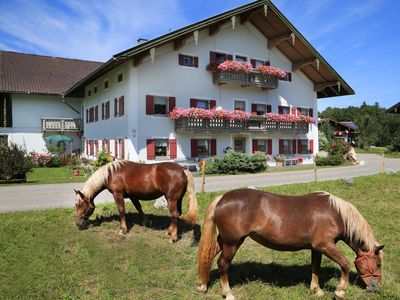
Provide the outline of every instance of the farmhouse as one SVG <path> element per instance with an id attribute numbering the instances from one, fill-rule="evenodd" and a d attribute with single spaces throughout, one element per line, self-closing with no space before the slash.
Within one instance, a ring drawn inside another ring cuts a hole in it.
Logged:
<path id="1" fill-rule="evenodd" d="M 336 140 L 337 139 L 341 139 L 347 142 L 347 143 L 351 143 L 355 138 L 358 133 L 358 127 L 354 122 L 350 121 L 337 121 L 333 119 L 327 118 L 323 119 L 319 119 L 318 122 L 319 127 L 326 123 L 329 123 L 334 132 Z"/>
<path id="2" fill-rule="evenodd" d="M 389 113 L 400 114 L 400 102 L 399 102 L 395 104 L 391 107 L 387 109 L 388 114 Z"/>
<path id="3" fill-rule="evenodd" d="M 256 1 L 150 40 L 117 54 L 94 70 L 82 75 L 76 83 L 70 85 L 57 100 L 71 99 L 79 109 L 83 126 L 82 151 L 92 159 L 101 148 L 105 148 L 116 158 L 143 161 L 183 160 L 221 155 L 229 148 L 245 153 L 261 151 L 271 155 L 282 154 L 291 157 L 302 156 L 306 164 L 318 150 L 317 105 L 317 99 L 354 94 L 354 91 L 270 1 Z M 80 116 L 70 113 L 69 117 Z M 237 63 L 223 63 L 230 60 Z M 244 67 L 237 71 L 236 66 Z"/>

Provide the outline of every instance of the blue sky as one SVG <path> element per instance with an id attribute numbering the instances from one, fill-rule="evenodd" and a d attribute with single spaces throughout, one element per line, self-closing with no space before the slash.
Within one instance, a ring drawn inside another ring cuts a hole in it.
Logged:
<path id="1" fill-rule="evenodd" d="M 55 56 L 103 61 L 108 60 L 114 54 L 136 45 L 137 38 L 143 37 L 149 39 L 211 16 L 250 2 L 243 0 L 153 0 L 111 0 L 107 1 L 87 0 L 83 1 L 73 0 L 64 1 L 60 0 L 0 0 L 0 49 L 4 50 Z M 328 98 L 319 100 L 319 112 L 328 106 L 337 107 L 358 106 L 364 101 L 369 104 L 379 102 L 382 107 L 389 107 L 400 100 L 400 0 L 274 0 L 272 1 L 335 69 L 350 85 L 357 93 L 353 96 Z"/>

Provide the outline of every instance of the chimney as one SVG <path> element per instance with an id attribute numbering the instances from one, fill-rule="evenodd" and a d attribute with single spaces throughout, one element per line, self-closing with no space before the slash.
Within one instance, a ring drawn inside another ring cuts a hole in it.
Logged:
<path id="1" fill-rule="evenodd" d="M 139 38 L 137 41 L 138 44 L 140 44 L 144 43 L 148 41 L 148 39 L 143 38 Z"/>

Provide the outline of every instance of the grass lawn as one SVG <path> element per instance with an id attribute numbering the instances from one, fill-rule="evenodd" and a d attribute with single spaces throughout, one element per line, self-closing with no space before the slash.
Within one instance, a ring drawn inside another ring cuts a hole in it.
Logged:
<path id="1" fill-rule="evenodd" d="M 355 148 L 356 153 L 359 154 L 377 154 L 381 155 L 384 153 L 386 158 L 400 158 L 400 152 L 386 153 L 385 152 L 388 149 L 385 147 L 376 147 L 374 148 L 365 149 L 361 148 Z"/>
<path id="2" fill-rule="evenodd" d="M 71 168 L 67 167 L 52 168 L 48 168 L 42 167 L 44 168 L 34 168 L 33 171 L 27 174 L 27 184 L 40 184 L 57 183 L 80 182 L 84 182 L 89 178 L 84 176 L 72 176 L 72 172 Z"/>
<path id="3" fill-rule="evenodd" d="M 152 229 L 132 224 L 138 222 L 138 216 L 131 203 L 127 203 L 129 233 L 122 237 L 117 235 L 119 224 L 115 205 L 99 205 L 91 219 L 92 223 L 88 230 L 78 231 L 74 224 L 74 209 L 64 209 L 0 214 L 0 299 L 11 299 L 221 299 L 218 273 L 214 263 L 211 275 L 210 286 L 207 296 L 198 295 L 197 290 L 196 260 L 197 244 L 193 241 L 199 238 L 199 227 L 182 229 L 182 238 L 175 244 L 169 244 L 164 232 L 170 220 L 166 211 L 154 209 L 151 202 L 142 202 L 145 212 L 152 214 Z M 346 299 L 400 299 L 400 241 L 398 232 L 400 227 L 400 199 L 399 195 L 400 175 L 377 175 L 356 178 L 352 185 L 337 181 L 269 187 L 265 190 L 286 194 L 301 194 L 318 190 L 326 190 L 354 204 L 372 227 L 375 234 L 385 246 L 382 272 L 383 276 L 381 289 L 374 293 L 369 293 L 361 287 L 353 263 L 350 286 L 346 293 Z M 238 299 L 318 299 L 311 295 L 308 288 L 310 280 L 310 251 L 288 252 L 273 251 L 247 239 L 237 253 L 230 271 L 231 288 Z M 339 266 L 324 257 L 322 261 L 321 283 L 326 295 L 320 299 L 332 299 L 340 272 Z M 202 219 L 206 206 L 217 193 L 209 193 L 198 196 Z M 356 256 L 346 244 L 338 243 L 352 263 Z"/>

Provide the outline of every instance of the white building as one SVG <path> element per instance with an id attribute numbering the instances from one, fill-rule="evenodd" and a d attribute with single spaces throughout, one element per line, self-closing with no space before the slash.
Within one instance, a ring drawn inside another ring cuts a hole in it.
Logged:
<path id="1" fill-rule="evenodd" d="M 270 1 L 257 1 L 180 29 L 117 54 L 94 72 L 88 75 L 66 92 L 67 96 L 83 97 L 83 105 L 85 109 L 84 126 L 85 152 L 92 157 L 103 145 L 116 157 L 139 161 L 157 161 L 222 155 L 227 148 L 246 153 L 261 151 L 274 155 L 281 153 L 287 156 L 302 156 L 305 162 L 309 162 L 318 150 L 318 124 L 301 124 L 277 122 L 266 122 L 265 117 L 253 115 L 271 112 L 282 114 L 305 114 L 317 119 L 317 98 L 354 94 L 349 86 L 278 10 Z M 267 63 L 290 72 L 285 81 L 279 80 L 278 85 L 257 82 L 254 77 L 243 79 L 234 78 L 232 73 L 207 71 L 210 60 L 220 62 L 227 60 L 244 60 L 256 65 Z M 237 122 L 233 125 L 223 121 L 214 121 L 186 118 L 172 120 L 167 116 L 173 107 L 188 108 L 193 106 L 209 109 L 221 108 L 226 110 L 243 109 L 252 115 L 246 122 Z"/>

